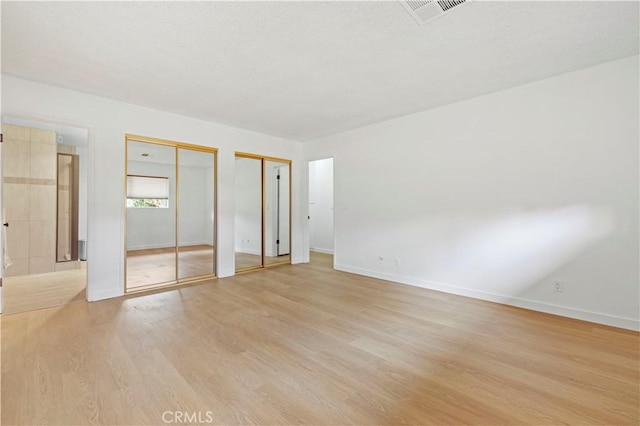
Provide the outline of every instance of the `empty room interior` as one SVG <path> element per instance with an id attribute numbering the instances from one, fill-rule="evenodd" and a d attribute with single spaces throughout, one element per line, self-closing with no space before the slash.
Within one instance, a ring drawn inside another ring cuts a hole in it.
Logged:
<path id="1" fill-rule="evenodd" d="M 0 424 L 7 425 L 315 424 L 322 425 L 471 424 L 475 425 L 564 424 L 637 425 L 640 421 L 640 4 L 636 1 L 584 1 L 392 0 L 388 1 L 1 2 L 1 160 L 0 209 L 2 220 L 0 293 L 1 351 Z"/>

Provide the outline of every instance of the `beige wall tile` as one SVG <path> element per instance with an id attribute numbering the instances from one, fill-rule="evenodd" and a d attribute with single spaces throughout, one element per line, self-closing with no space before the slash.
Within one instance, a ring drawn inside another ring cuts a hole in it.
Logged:
<path id="1" fill-rule="evenodd" d="M 50 179 L 56 179 L 57 159 L 57 149 L 56 145 L 37 142 L 31 142 L 31 153 L 30 174 L 31 178 Z"/>
<path id="2" fill-rule="evenodd" d="M 43 257 L 33 257 L 29 258 L 29 274 L 36 274 L 43 273 L 54 272 L 55 267 L 55 263 L 53 258 L 49 256 L 45 256 Z"/>
<path id="3" fill-rule="evenodd" d="M 35 221 L 56 221 L 56 190 L 55 185 L 30 185 L 30 220 Z"/>
<path id="4" fill-rule="evenodd" d="M 29 257 L 30 232 L 30 224 L 26 221 L 14 221 L 9 223 L 9 228 L 4 228 L 7 236 L 7 253 L 11 259 L 25 258 Z"/>
<path id="5" fill-rule="evenodd" d="M 55 264 L 55 270 L 56 272 L 80 269 L 81 267 L 81 262 L 79 261 L 70 261 L 68 262 L 59 262 Z"/>
<path id="6" fill-rule="evenodd" d="M 5 139 L 10 138 L 25 141 L 30 141 L 30 133 L 31 129 L 27 127 L 19 126 L 15 125 L 3 124 L 2 127 L 2 132 Z"/>
<path id="7" fill-rule="evenodd" d="M 20 259 L 12 259 L 12 265 L 8 268 L 3 271 L 3 276 L 8 277 L 24 275 L 29 275 L 29 258 L 22 258 Z"/>
<path id="8" fill-rule="evenodd" d="M 60 153 L 71 154 L 75 154 L 75 146 L 61 144 L 57 144 L 57 152 Z"/>
<path id="9" fill-rule="evenodd" d="M 4 177 L 15 177 L 28 178 L 30 175 L 30 142 L 9 138 L 5 138 L 3 144 L 2 161 Z"/>
<path id="10" fill-rule="evenodd" d="M 56 132 L 48 130 L 44 130 L 32 128 L 31 131 L 31 136 L 30 140 L 33 142 L 43 143 L 56 145 Z"/>
<path id="11" fill-rule="evenodd" d="M 54 221 L 31 221 L 29 229 L 29 257 L 55 256 L 55 250 L 56 230 Z"/>
<path id="12" fill-rule="evenodd" d="M 3 187 L 3 206 L 5 210 L 5 218 L 7 222 L 24 220 L 29 218 L 29 194 L 30 186 L 26 184 L 15 184 L 5 183 Z"/>

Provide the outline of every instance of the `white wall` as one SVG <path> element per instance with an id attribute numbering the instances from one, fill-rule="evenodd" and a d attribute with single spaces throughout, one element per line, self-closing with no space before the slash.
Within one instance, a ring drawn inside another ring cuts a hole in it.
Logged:
<path id="1" fill-rule="evenodd" d="M 634 56 L 439 108 L 373 125 L 310 142 L 304 146 L 307 160 L 334 156 L 336 249 L 335 262 L 338 269 L 633 329 L 639 329 L 639 296 L 638 208 L 639 140 L 638 57 Z M 553 280 L 563 280 L 564 292 L 553 292 Z"/>
<path id="2" fill-rule="evenodd" d="M 180 206 L 179 213 L 179 244 L 181 247 L 185 246 L 206 244 L 213 245 L 213 236 L 211 220 L 213 210 L 212 179 L 208 179 L 212 172 L 205 168 L 196 167 L 180 166 L 179 174 L 179 182 L 180 186 L 179 201 Z"/>
<path id="3" fill-rule="evenodd" d="M 334 212 L 333 179 L 333 157 L 309 162 L 309 245 L 311 250 L 330 254 L 334 254 L 334 239 L 333 216 Z"/>
<path id="4" fill-rule="evenodd" d="M 125 162 L 124 135 L 128 133 L 174 140 L 218 148 L 218 270 L 218 277 L 234 275 L 234 183 L 235 151 L 251 152 L 293 160 L 293 195 L 294 201 L 292 263 L 302 262 L 302 225 L 300 211 L 302 169 L 299 165 L 303 147 L 297 142 L 130 104 L 3 75 L 2 80 L 2 113 L 13 116 L 89 128 L 88 199 L 88 300 L 95 300 L 122 295 L 124 290 L 124 225 L 125 221 L 124 166 Z"/>

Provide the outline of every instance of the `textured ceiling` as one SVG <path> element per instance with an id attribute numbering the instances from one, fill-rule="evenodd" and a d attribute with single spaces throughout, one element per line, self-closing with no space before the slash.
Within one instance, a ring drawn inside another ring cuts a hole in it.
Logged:
<path id="1" fill-rule="evenodd" d="M 420 27 L 398 2 L 55 2 L 2 2 L 2 71 L 7 74 L 301 141 L 404 115 L 638 53 L 638 2 L 548 2 L 472 2 Z"/>

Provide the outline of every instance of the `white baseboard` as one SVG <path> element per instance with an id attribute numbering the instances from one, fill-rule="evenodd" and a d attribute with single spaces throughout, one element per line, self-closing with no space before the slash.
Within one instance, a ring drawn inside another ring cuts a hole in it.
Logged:
<path id="1" fill-rule="evenodd" d="M 388 274 L 350 266 L 337 264 L 333 267 L 337 270 L 380 279 L 397 283 L 409 285 L 488 301 L 571 318 L 640 332 L 640 321 L 635 319 L 588 311 L 536 301 L 519 297 L 508 296 L 438 283 L 392 274 Z"/>
<path id="2" fill-rule="evenodd" d="M 333 255 L 335 250 L 331 249 L 314 248 L 310 248 L 310 251 L 327 254 Z"/>
<path id="3" fill-rule="evenodd" d="M 93 302 L 107 299 L 119 297 L 124 295 L 124 289 L 117 288 L 99 291 L 97 292 L 91 291 L 87 286 L 87 299 L 89 302 Z"/>
<path id="4" fill-rule="evenodd" d="M 212 248 L 214 244 L 210 241 L 196 241 L 198 242 L 193 242 L 181 243 L 180 246 L 181 247 L 197 246 L 201 245 L 205 245 L 212 246 Z"/>

